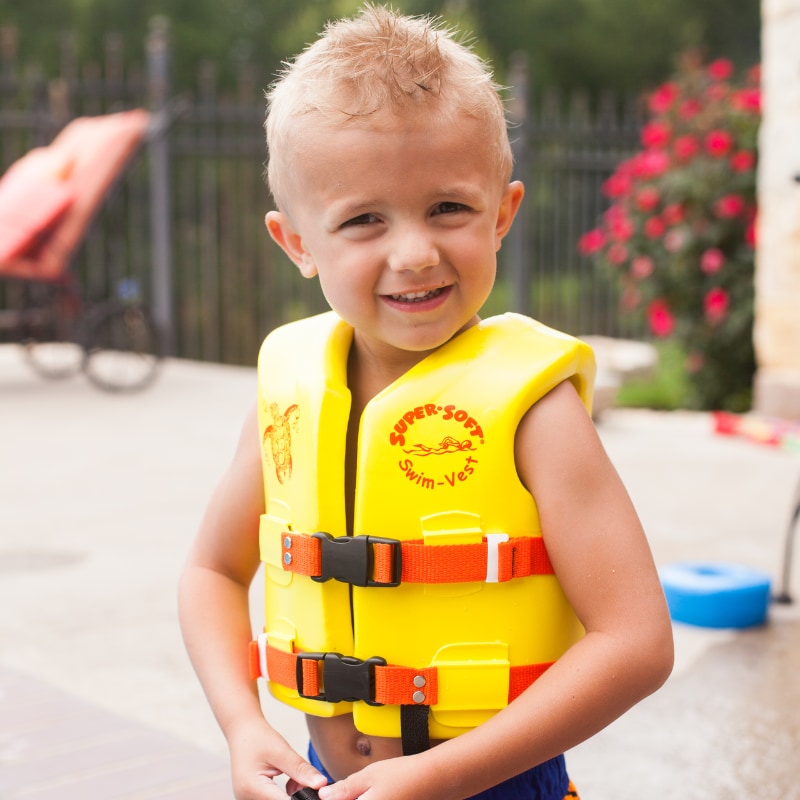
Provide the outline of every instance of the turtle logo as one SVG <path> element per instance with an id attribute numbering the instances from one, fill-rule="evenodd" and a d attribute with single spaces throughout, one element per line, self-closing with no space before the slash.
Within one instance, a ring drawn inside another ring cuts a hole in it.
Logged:
<path id="1" fill-rule="evenodd" d="M 262 440 L 262 446 L 266 454 L 267 450 L 267 439 L 271 444 L 271 453 L 278 481 L 283 485 L 291 478 L 292 470 L 291 434 L 293 429 L 296 433 L 299 417 L 299 408 L 297 404 L 290 405 L 282 414 L 277 404 L 273 402 L 268 407 L 273 422 L 265 428 Z"/>

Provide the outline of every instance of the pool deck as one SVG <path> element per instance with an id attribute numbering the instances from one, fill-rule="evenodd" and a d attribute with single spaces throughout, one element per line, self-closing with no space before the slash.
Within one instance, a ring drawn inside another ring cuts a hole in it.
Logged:
<path id="1" fill-rule="evenodd" d="M 81 376 L 59 383 L 46 383 L 27 370 L 17 347 L 0 347 L 0 800 L 231 800 L 226 748 L 181 646 L 175 603 L 176 578 L 206 499 L 233 450 L 241 422 L 255 395 L 255 372 L 250 369 L 169 360 L 155 385 L 141 394 L 116 396 L 97 391 Z M 800 581 L 796 568 L 790 589 L 798 603 L 771 606 L 767 626 L 743 631 L 701 629 L 675 624 L 677 663 L 667 686 L 567 756 L 570 772 L 585 800 L 797 798 L 796 755 L 800 747 Z M 800 455 L 741 439 L 716 435 L 708 414 L 609 409 L 600 416 L 597 428 L 639 511 L 659 565 L 688 560 L 738 563 L 765 571 L 779 581 L 790 504 L 800 475 Z M 264 709 L 295 747 L 304 748 L 303 721 L 267 698 Z"/>

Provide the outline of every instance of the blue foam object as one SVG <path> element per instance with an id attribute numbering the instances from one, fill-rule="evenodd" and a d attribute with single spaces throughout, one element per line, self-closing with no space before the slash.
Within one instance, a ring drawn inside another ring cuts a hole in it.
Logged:
<path id="1" fill-rule="evenodd" d="M 683 562 L 662 567 L 659 571 L 671 618 L 676 621 L 707 628 L 745 628 L 765 624 L 770 594 L 771 580 L 769 575 L 745 566 L 727 563 L 705 562 Z"/>

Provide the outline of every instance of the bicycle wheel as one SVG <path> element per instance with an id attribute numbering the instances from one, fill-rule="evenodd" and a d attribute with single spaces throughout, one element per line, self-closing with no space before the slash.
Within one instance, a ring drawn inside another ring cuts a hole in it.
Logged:
<path id="1" fill-rule="evenodd" d="M 26 362 L 39 375 L 48 379 L 63 379 L 74 375 L 82 368 L 84 354 L 80 339 L 78 315 L 81 307 L 80 299 L 70 285 L 42 285 L 32 285 L 26 297 L 26 306 L 22 312 L 19 340 L 23 347 Z"/>
<path id="2" fill-rule="evenodd" d="M 110 301 L 101 305 L 87 322 L 85 337 L 84 372 L 92 383 L 103 390 L 117 392 L 129 392 L 143 389 L 152 383 L 157 374 L 158 366 L 162 356 L 161 339 L 154 323 L 140 305 L 114 301 Z"/>

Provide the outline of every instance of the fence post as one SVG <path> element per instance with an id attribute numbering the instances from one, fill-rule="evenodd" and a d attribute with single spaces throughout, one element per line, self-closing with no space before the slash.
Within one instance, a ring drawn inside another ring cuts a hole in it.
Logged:
<path id="1" fill-rule="evenodd" d="M 509 70 L 511 97 L 508 112 L 512 152 L 514 159 L 514 179 L 525 179 L 527 175 L 529 157 L 528 132 L 528 57 L 524 52 L 515 52 L 511 57 Z M 533 266 L 529 263 L 531 255 L 528 243 L 528 231 L 527 216 L 523 206 L 507 236 L 505 262 L 509 283 L 510 296 L 509 301 L 511 310 L 530 315 L 531 309 L 529 278 Z"/>
<path id="2" fill-rule="evenodd" d="M 162 334 L 165 355 L 172 355 L 174 351 L 174 332 L 173 279 L 171 241 L 171 213 L 169 159 L 169 142 L 170 50 L 167 19 L 162 16 L 152 18 L 146 47 L 147 63 L 148 98 L 151 111 L 159 121 L 149 140 L 150 170 L 150 195 L 152 274 L 152 311 L 154 319 Z"/>

